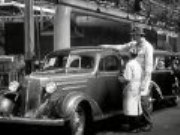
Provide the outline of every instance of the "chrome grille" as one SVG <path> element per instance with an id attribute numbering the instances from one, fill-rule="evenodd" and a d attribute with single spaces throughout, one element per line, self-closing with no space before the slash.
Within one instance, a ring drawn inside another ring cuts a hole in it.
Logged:
<path id="1" fill-rule="evenodd" d="M 26 94 L 27 92 L 26 99 L 26 112 L 35 110 L 39 105 L 40 104 L 41 88 L 40 84 L 40 80 L 36 79 L 30 79 L 28 82 L 27 89 Z"/>

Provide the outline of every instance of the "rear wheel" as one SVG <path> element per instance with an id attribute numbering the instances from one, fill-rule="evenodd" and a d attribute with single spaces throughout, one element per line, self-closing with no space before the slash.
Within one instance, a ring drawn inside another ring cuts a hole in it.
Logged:
<path id="1" fill-rule="evenodd" d="M 179 97 L 180 96 L 175 96 L 172 100 L 171 98 L 171 102 L 173 106 L 177 106 L 178 105 Z"/>
<path id="2" fill-rule="evenodd" d="M 149 101 L 147 105 L 148 111 L 148 112 L 152 113 L 153 111 L 154 106 L 153 105 L 153 100 L 152 95 L 150 95 L 148 101 Z"/>
<path id="3" fill-rule="evenodd" d="M 180 81 L 177 81 L 174 86 L 172 90 L 172 96 L 173 96 L 170 100 L 170 105 L 174 106 L 178 105 L 179 99 L 179 88 L 180 90 L 178 82 Z"/>
<path id="4" fill-rule="evenodd" d="M 149 88 L 150 89 L 149 98 L 148 97 L 148 102 L 147 106 L 148 112 L 152 113 L 153 111 L 154 106 L 153 105 L 155 99 L 153 97 L 153 84 L 151 82 Z"/>
<path id="5" fill-rule="evenodd" d="M 171 100 L 173 106 L 179 105 L 178 104 L 180 91 L 179 83 L 179 79 L 177 78 L 175 78 L 175 83 L 173 88 L 172 93 L 175 97 Z"/>

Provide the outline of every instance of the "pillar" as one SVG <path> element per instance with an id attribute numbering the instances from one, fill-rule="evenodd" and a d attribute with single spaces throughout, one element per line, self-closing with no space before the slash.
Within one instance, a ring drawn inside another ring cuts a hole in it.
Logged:
<path id="1" fill-rule="evenodd" d="M 33 6 L 34 0 L 25 0 L 25 11 L 24 20 L 25 36 L 25 59 L 30 60 L 31 60 L 34 55 L 34 17 Z"/>
<path id="2" fill-rule="evenodd" d="M 5 0 L 0 0 L 0 3 L 5 3 Z"/>
<path id="3" fill-rule="evenodd" d="M 71 40 L 70 42 L 71 35 L 71 31 L 70 29 L 71 25 L 70 20 L 71 22 L 71 8 L 66 6 L 60 5 L 58 5 L 56 11 L 54 23 L 54 50 L 57 50 L 66 48 L 70 48 L 71 44 L 70 46 Z"/>
<path id="4" fill-rule="evenodd" d="M 26 74 L 30 74 L 33 70 L 33 63 L 32 65 L 33 56 L 35 56 L 34 47 L 35 46 L 34 41 L 34 15 L 33 8 L 34 0 L 24 0 L 25 4 L 24 22 L 25 41 L 25 45 L 24 49 L 26 65 L 25 70 Z"/>
<path id="5" fill-rule="evenodd" d="M 180 32 L 178 32 L 177 43 L 177 52 L 180 52 Z"/>

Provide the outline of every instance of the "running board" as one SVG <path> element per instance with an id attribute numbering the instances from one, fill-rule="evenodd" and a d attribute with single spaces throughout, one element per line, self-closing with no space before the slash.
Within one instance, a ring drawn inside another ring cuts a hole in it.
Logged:
<path id="1" fill-rule="evenodd" d="M 179 98 L 179 96 L 175 95 L 173 96 L 163 96 L 162 100 L 167 100 L 175 98 Z"/>

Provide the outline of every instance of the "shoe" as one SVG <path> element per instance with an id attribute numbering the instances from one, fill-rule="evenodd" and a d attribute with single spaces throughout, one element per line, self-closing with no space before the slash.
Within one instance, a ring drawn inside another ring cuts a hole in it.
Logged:
<path id="1" fill-rule="evenodd" d="M 136 129 L 131 130 L 128 132 L 133 133 L 138 133 L 142 130 L 138 128 Z"/>
<path id="2" fill-rule="evenodd" d="M 141 131 L 146 132 L 148 132 L 152 130 L 152 125 L 147 125 L 143 127 L 142 126 Z"/>

